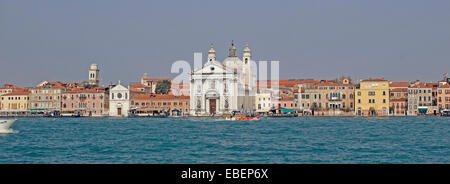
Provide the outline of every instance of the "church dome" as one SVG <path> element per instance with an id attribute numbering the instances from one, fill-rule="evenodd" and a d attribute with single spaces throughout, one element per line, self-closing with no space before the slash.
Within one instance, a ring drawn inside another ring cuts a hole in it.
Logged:
<path id="1" fill-rule="evenodd" d="M 225 67 L 229 68 L 233 68 L 238 69 L 242 67 L 242 60 L 238 57 L 227 57 L 222 63 Z"/>
<path id="2" fill-rule="evenodd" d="M 238 69 L 242 67 L 242 60 L 239 59 L 236 55 L 236 47 L 235 47 L 233 42 L 232 41 L 230 48 L 229 47 L 229 52 L 228 56 L 222 63 L 224 66 L 231 69 L 231 68 Z"/>

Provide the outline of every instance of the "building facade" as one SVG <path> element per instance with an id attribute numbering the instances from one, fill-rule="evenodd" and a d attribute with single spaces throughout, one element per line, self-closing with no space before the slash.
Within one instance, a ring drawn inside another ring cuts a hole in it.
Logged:
<path id="1" fill-rule="evenodd" d="M 116 117 L 128 117 L 130 114 L 130 90 L 126 87 L 122 86 L 119 80 L 119 83 L 115 86 L 110 89 L 109 94 L 109 116 Z"/>
<path id="2" fill-rule="evenodd" d="M 444 84 L 446 85 L 441 85 L 441 86 L 437 88 L 437 99 L 438 109 L 441 114 L 444 110 L 446 111 L 450 111 L 450 85 L 448 84 Z"/>
<path id="3" fill-rule="evenodd" d="M 328 116 L 335 115 L 348 115 L 353 114 L 355 105 L 354 101 L 354 97 L 355 85 L 351 84 L 350 79 L 344 79 L 341 81 L 333 81 L 323 80 L 318 83 L 315 83 L 307 86 L 303 85 L 298 91 L 298 95 L 297 93 L 296 96 L 297 109 L 301 109 L 304 114 L 315 115 L 324 115 Z"/>
<path id="4" fill-rule="evenodd" d="M 28 91 L 15 91 L 10 93 L 4 94 L 0 96 L 2 106 L 1 110 L 0 115 L 5 116 L 15 116 L 26 115 L 29 113 L 30 105 L 29 101 L 30 97 L 30 92 Z"/>
<path id="5" fill-rule="evenodd" d="M 95 87 L 97 88 L 85 89 L 73 89 L 63 92 L 62 97 L 62 111 L 71 110 L 77 112 L 80 116 L 89 117 L 96 117 L 103 116 L 107 115 L 109 108 L 109 94 L 105 88 L 101 87 Z"/>
<path id="6" fill-rule="evenodd" d="M 60 82 L 49 82 L 45 81 L 37 86 L 31 89 L 30 100 L 30 110 L 32 114 L 43 114 L 58 115 L 61 110 L 62 104 L 62 92 L 67 89 L 64 84 Z"/>
<path id="7" fill-rule="evenodd" d="M 22 88 L 14 85 L 8 84 L 3 85 L 5 86 L 0 87 L 0 96 L 6 94 L 16 91 L 23 91 L 28 89 Z M 0 110 L 2 107 L 2 105 L 1 101 L 2 103 L 1 97 L 0 100 Z"/>
<path id="8" fill-rule="evenodd" d="M 407 115 L 408 107 L 408 98 L 393 98 L 395 99 L 390 99 L 390 114 L 393 116 L 405 116 Z"/>
<path id="9" fill-rule="evenodd" d="M 257 93 L 255 97 L 255 105 L 256 113 L 269 113 L 272 107 L 272 94 L 268 92 L 264 93 L 265 92 L 261 93 Z"/>
<path id="10" fill-rule="evenodd" d="M 157 109 L 161 109 L 165 110 L 170 113 L 169 114 L 169 115 L 178 116 L 189 115 L 190 103 L 189 96 L 177 96 L 165 94 L 142 94 L 140 95 L 136 95 L 131 99 L 131 103 L 132 109 L 152 108 Z"/>
<path id="11" fill-rule="evenodd" d="M 234 111 L 248 112 L 253 111 L 255 106 L 254 99 L 256 93 L 252 94 L 249 90 L 255 90 L 251 84 L 247 84 L 246 81 L 253 81 L 253 78 L 247 80 L 245 76 L 254 76 L 247 69 L 251 63 L 251 59 L 249 53 L 249 49 L 244 49 L 244 62 L 236 56 L 236 49 L 233 44 L 230 48 L 228 57 L 221 63 L 217 61 L 215 51 L 212 44 L 208 53 L 207 63 L 200 68 L 195 69 L 191 74 L 190 93 L 190 114 L 193 116 L 205 116 L 230 114 Z"/>
<path id="12" fill-rule="evenodd" d="M 389 116 L 389 81 L 382 79 L 367 79 L 361 81 L 359 87 L 355 91 L 355 114 L 359 116 Z"/>
<path id="13" fill-rule="evenodd" d="M 407 114 L 411 116 L 423 115 L 432 114 L 435 109 L 433 107 L 433 97 L 432 90 L 433 92 L 433 87 L 428 85 L 424 83 L 420 83 L 410 86 L 408 89 L 408 112 Z"/>

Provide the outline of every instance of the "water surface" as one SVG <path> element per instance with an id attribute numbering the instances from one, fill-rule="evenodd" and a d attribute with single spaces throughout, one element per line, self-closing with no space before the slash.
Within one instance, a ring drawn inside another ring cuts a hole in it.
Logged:
<path id="1" fill-rule="evenodd" d="M 23 118 L 13 124 L 13 134 L 0 134 L 0 163 L 450 163 L 450 117 L 426 117 L 356 118 L 305 118 L 264 118 L 260 121 L 242 122 L 232 122 L 206 118 L 164 118 L 160 119 L 132 118 Z"/>

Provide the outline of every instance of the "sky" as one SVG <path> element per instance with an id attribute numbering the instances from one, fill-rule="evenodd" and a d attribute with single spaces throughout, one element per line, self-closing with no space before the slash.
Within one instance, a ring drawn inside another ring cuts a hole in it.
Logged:
<path id="1" fill-rule="evenodd" d="M 194 52 L 203 52 L 205 62 L 210 44 L 214 44 L 218 60 L 222 61 L 227 55 L 232 39 L 237 48 L 238 55 L 242 57 L 242 50 L 247 43 L 251 49 L 253 61 L 280 61 L 280 78 L 287 79 L 313 78 L 318 79 L 331 79 L 341 76 L 350 76 L 355 80 L 379 77 L 394 81 L 436 81 L 442 79 L 442 73 L 450 73 L 450 0 L 378 0 L 374 1 L 346 0 L 251 1 L 233 0 L 222 1 L 204 0 L 181 1 L 93 0 L 64 1 L 58 0 L 0 0 L 0 84 L 11 83 L 27 87 L 33 86 L 43 80 L 60 81 L 80 81 L 88 79 L 88 69 L 91 63 L 97 63 L 100 68 L 100 77 L 102 85 L 117 81 L 134 82 L 139 81 L 143 73 L 148 73 L 150 77 L 174 77 L 178 74 L 170 74 L 172 62 L 183 60 L 193 63 Z"/>

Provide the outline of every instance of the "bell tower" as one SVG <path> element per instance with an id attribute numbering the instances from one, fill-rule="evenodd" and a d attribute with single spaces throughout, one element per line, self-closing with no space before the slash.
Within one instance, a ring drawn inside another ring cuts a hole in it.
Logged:
<path id="1" fill-rule="evenodd" d="M 92 85 L 98 85 L 99 83 L 99 69 L 97 64 L 92 64 L 89 69 L 89 84 Z"/>
<path id="2" fill-rule="evenodd" d="M 216 56 L 213 44 L 211 44 L 210 49 L 208 53 L 208 59 L 207 63 L 208 62 L 216 61 Z"/>
<path id="3" fill-rule="evenodd" d="M 243 73 L 245 77 L 245 89 L 248 90 L 252 87 L 251 84 L 251 51 L 248 46 L 248 44 L 247 43 L 243 51 Z"/>

